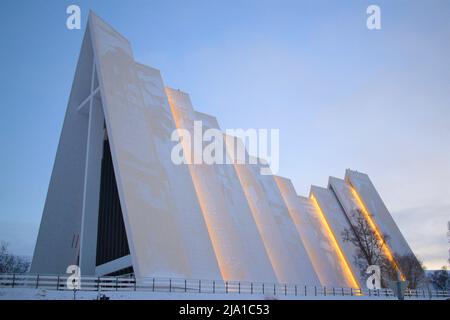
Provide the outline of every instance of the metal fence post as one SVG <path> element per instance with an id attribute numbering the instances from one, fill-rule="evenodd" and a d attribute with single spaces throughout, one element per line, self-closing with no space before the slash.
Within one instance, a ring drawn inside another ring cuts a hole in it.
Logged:
<path id="1" fill-rule="evenodd" d="M 201 293 L 201 280 L 199 280 L 199 293 Z"/>
<path id="2" fill-rule="evenodd" d="M 287 294 L 287 284 L 285 284 L 285 297 Z"/>
<path id="3" fill-rule="evenodd" d="M 15 284 L 15 274 L 13 274 L 12 288 L 14 288 Z"/>
<path id="4" fill-rule="evenodd" d="M 315 285 L 314 288 L 315 296 L 317 296 L 317 288 Z"/>
<path id="5" fill-rule="evenodd" d="M 213 293 L 215 293 L 215 281 L 213 281 Z"/>
<path id="6" fill-rule="evenodd" d="M 185 288 L 185 292 L 187 292 L 187 281 L 185 278 L 184 282 Z"/>
<path id="7" fill-rule="evenodd" d="M 152 281 L 152 289 L 154 293 L 155 290 L 155 278 L 153 278 Z"/>
<path id="8" fill-rule="evenodd" d="M 333 296 L 337 295 L 335 293 L 335 287 L 333 287 Z"/>
<path id="9" fill-rule="evenodd" d="M 324 296 L 326 296 L 326 286 L 324 286 L 323 290 L 324 288 Z"/>
<path id="10" fill-rule="evenodd" d="M 353 296 L 353 290 L 354 289 L 350 288 L 351 296 Z"/>
<path id="11" fill-rule="evenodd" d="M 133 275 L 134 281 L 134 291 L 136 291 L 137 283 L 136 277 L 134 276 Z"/>
<path id="12" fill-rule="evenodd" d="M 58 274 L 57 279 L 57 284 L 56 289 L 58 292 L 59 289 L 60 277 Z"/>
<path id="13" fill-rule="evenodd" d="M 172 284 L 171 283 L 171 279 L 169 279 L 169 292 L 171 292 Z"/>
<path id="14" fill-rule="evenodd" d="M 264 295 L 265 291 L 264 282 L 262 285 L 262 292 Z"/>
<path id="15" fill-rule="evenodd" d="M 225 285 L 226 293 L 228 293 L 228 281 L 226 281 Z"/>
<path id="16" fill-rule="evenodd" d="M 276 295 L 276 284 L 274 284 L 274 295 Z"/>
<path id="17" fill-rule="evenodd" d="M 238 292 L 240 295 L 241 291 L 241 285 L 239 281 L 238 286 Z"/>
<path id="18" fill-rule="evenodd" d="M 118 277 L 116 277 L 115 281 L 116 279 L 116 291 L 118 291 Z"/>
<path id="19" fill-rule="evenodd" d="M 307 287 L 305 284 L 304 291 L 306 297 L 307 295 Z"/>
<path id="20" fill-rule="evenodd" d="M 295 285 L 295 296 L 297 296 L 297 285 Z"/>

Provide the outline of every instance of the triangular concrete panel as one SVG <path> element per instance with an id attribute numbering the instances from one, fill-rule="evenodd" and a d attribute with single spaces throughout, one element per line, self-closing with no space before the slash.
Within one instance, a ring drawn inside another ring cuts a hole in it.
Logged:
<path id="1" fill-rule="evenodd" d="M 94 61 L 90 28 L 88 26 L 84 36 L 62 129 L 44 208 L 31 268 L 31 273 L 64 274 L 69 265 L 78 265 L 79 257 L 81 230 L 81 219 L 83 207 L 85 169 L 89 120 L 89 115 L 81 110 L 88 102 L 88 98 L 91 92 L 92 69 Z"/>
<path id="2" fill-rule="evenodd" d="M 134 272 L 137 277 L 150 277 L 148 276 L 221 279 L 221 275 L 192 184 L 187 167 L 174 165 L 169 155 L 174 144 L 170 138 L 175 126 L 164 91 L 164 87 L 159 71 L 136 63 L 129 42 L 121 35 L 91 12 L 89 23 L 92 30 L 94 55 L 97 63 L 98 77 L 105 115 L 106 126 L 110 140 L 111 152 L 116 175 L 117 184 L 130 250 Z"/>

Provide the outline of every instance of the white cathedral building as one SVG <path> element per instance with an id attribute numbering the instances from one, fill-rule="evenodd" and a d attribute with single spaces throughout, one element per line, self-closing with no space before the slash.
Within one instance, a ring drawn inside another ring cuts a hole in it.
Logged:
<path id="1" fill-rule="evenodd" d="M 298 196 L 290 180 L 277 176 L 260 174 L 260 164 L 194 164 L 176 165 L 171 160 L 171 151 L 176 143 L 170 138 L 176 128 L 191 130 L 193 121 L 200 120 L 210 128 L 220 128 L 215 117 L 195 111 L 187 93 L 165 87 L 159 70 L 135 62 L 130 44 L 127 39 L 94 14 L 90 13 L 68 104 L 46 200 L 31 268 L 33 274 L 64 274 L 69 265 L 80 265 L 82 275 L 118 275 L 132 273 L 137 277 L 164 277 L 271 282 L 359 288 L 365 283 L 353 258 L 357 250 L 352 243 L 343 241 L 341 234 L 352 227 L 352 213 L 359 208 L 376 234 L 387 234 L 391 239 L 384 249 L 388 257 L 413 253 L 368 176 L 357 171 L 347 170 L 344 179 L 330 177 L 327 187 L 312 186 L 308 196 Z"/>

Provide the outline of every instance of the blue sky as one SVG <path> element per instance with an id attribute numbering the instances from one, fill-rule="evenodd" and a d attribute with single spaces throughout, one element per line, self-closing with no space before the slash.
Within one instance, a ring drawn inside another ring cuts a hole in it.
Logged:
<path id="1" fill-rule="evenodd" d="M 310 184 L 326 186 L 329 175 L 343 177 L 346 167 L 368 173 L 412 248 L 430 269 L 446 264 L 449 246 L 446 239 L 446 225 L 450 214 L 450 1 L 440 1 L 299 1 L 230 0 L 202 1 L 16 1 L 2 1 L 0 13 L 0 34 L 2 39 L 0 85 L 0 142 L 2 150 L 0 161 L 0 240 L 11 242 L 11 249 L 18 254 L 32 254 L 88 12 L 91 8 L 128 38 L 132 44 L 137 61 L 160 69 L 167 85 L 189 92 L 196 109 L 217 116 L 222 128 L 280 128 L 280 174 L 292 179 L 299 194 L 308 194 Z M 366 8 L 370 3 L 381 6 L 382 30 L 370 32 L 366 27 Z M 66 7 L 70 4 L 80 5 L 82 12 L 82 30 L 66 30 Z"/>

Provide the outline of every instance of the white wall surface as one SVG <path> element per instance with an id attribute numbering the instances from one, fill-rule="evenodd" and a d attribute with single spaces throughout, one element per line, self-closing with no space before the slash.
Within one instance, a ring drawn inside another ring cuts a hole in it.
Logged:
<path id="1" fill-rule="evenodd" d="M 222 164 L 194 164 L 189 165 L 190 171 L 201 206 L 223 277 L 226 280 L 267 281 L 275 281 L 275 276 L 246 200 L 237 176 L 232 165 Z M 167 87 L 166 91 L 178 128 L 184 128 L 194 135 L 194 120 L 202 121 L 204 126 L 203 131 L 211 128 L 219 129 L 217 121 L 214 117 L 194 111 L 188 94 Z M 182 146 L 188 160 L 197 150 L 192 150 L 195 142 L 191 142 L 191 150 L 186 143 Z M 204 150 L 202 144 L 200 150 Z"/>
<path id="2" fill-rule="evenodd" d="M 371 214 L 375 223 L 382 234 L 389 235 L 389 246 L 394 253 L 403 255 L 412 253 L 412 251 L 396 224 L 380 196 L 371 181 L 367 174 L 362 173 L 350 170 L 346 170 L 345 180 L 354 188 L 364 204 L 370 215 Z"/>
<path id="3" fill-rule="evenodd" d="M 336 240 L 344 255 L 348 264 L 353 272 L 353 275 L 359 283 L 358 285 L 365 284 L 365 280 L 362 276 L 358 267 L 354 260 L 354 258 L 357 252 L 357 248 L 351 243 L 343 240 L 343 232 L 346 230 L 351 230 L 351 226 L 336 197 L 333 191 L 329 189 L 315 186 L 312 186 L 310 193 L 314 196 L 328 223 L 334 235 Z"/>
<path id="4" fill-rule="evenodd" d="M 91 13 L 90 22 L 94 37 L 94 50 L 98 65 L 100 84 L 106 122 L 117 183 L 134 271 L 138 277 L 159 276 L 184 277 L 220 277 L 219 271 L 194 193 L 189 191 L 193 188 L 186 167 L 171 167 L 170 151 L 171 147 L 170 135 L 175 125 L 170 116 L 162 82 L 158 71 L 136 65 L 129 42 L 99 18 Z"/>
<path id="5" fill-rule="evenodd" d="M 31 267 L 31 273 L 61 274 L 65 273 L 68 266 L 77 264 L 78 254 L 80 245 L 81 217 L 83 205 L 84 184 L 89 114 L 77 111 L 81 103 L 90 95 L 93 57 L 90 28 L 85 33 L 66 112 L 52 172 Z"/>
<path id="6" fill-rule="evenodd" d="M 303 197 L 299 197 L 296 193 L 291 180 L 276 176 L 275 179 L 285 202 L 288 208 L 289 213 L 302 240 L 309 257 L 319 278 L 322 285 L 340 287 L 350 287 L 353 285 L 347 280 L 344 269 L 347 267 L 342 263 L 326 229 L 319 217 L 319 213 L 309 198 Z"/>

